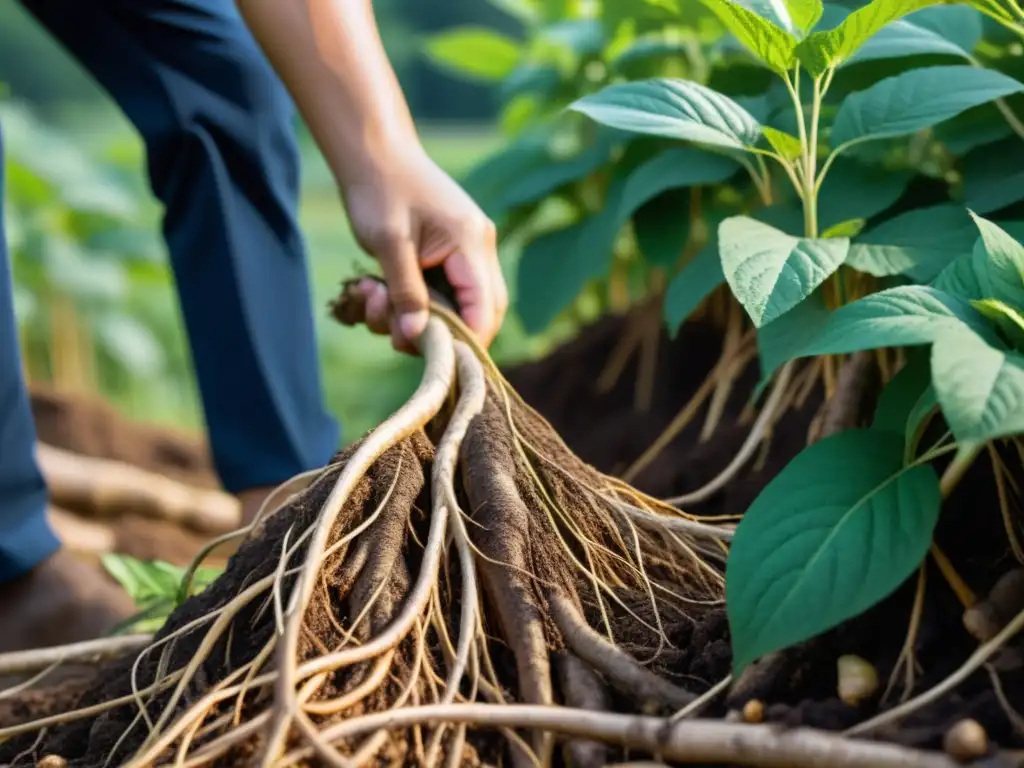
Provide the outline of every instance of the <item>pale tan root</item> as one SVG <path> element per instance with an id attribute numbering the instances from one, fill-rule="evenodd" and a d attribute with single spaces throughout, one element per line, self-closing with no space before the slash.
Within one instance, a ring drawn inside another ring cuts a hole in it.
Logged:
<path id="1" fill-rule="evenodd" d="M 370 433 L 342 471 L 316 522 L 299 582 L 292 594 L 291 608 L 283 637 L 277 642 L 276 655 L 279 671 L 275 687 L 275 714 L 272 729 L 264 749 L 262 765 L 271 766 L 283 752 L 289 728 L 299 714 L 299 706 L 296 698 L 298 643 L 306 612 L 318 582 L 319 570 L 333 525 L 352 490 L 382 453 L 423 426 L 440 411 L 450 391 L 455 371 L 455 356 L 451 333 L 441 320 L 432 317 L 421 340 L 428 365 L 417 393 L 386 422 L 387 429 L 382 428 Z M 430 585 L 421 582 L 431 569 L 436 573 L 446 526 L 446 511 L 434 510 L 428 546 L 433 552 L 425 553 L 423 573 L 401 614 L 384 633 L 365 645 L 320 658 L 325 671 L 370 658 L 395 646 L 408 631 L 425 604 Z"/>
<path id="2" fill-rule="evenodd" d="M 573 654 L 564 652 L 554 658 L 555 666 L 561 688 L 564 694 L 567 706 L 574 708 L 601 712 L 609 710 L 610 704 L 608 693 L 601 679 L 590 666 Z M 574 739 L 566 742 L 565 747 L 566 758 L 571 768 L 601 768 L 607 764 L 608 752 L 607 745 L 599 741 L 582 739 Z"/>
<path id="3" fill-rule="evenodd" d="M 840 735 L 802 728 L 786 730 L 770 725 L 737 724 L 720 721 L 683 720 L 674 724 L 663 718 L 615 714 L 568 708 L 525 705 L 454 704 L 422 706 L 358 717 L 329 727 L 322 735 L 334 741 L 381 728 L 405 728 L 417 723 L 446 722 L 482 727 L 516 727 L 542 729 L 572 737 L 603 741 L 632 749 L 655 753 L 664 759 L 685 763 L 719 763 L 788 768 L 954 768 L 959 765 L 945 754 L 925 752 L 890 744 L 844 738 Z"/>
<path id="4" fill-rule="evenodd" d="M 239 503 L 233 496 L 218 490 L 196 488 L 123 462 L 82 456 L 40 442 L 37 446 L 37 458 L 54 505 L 99 518 L 114 517 L 127 512 L 168 521 L 205 533 L 218 534 L 230 532 L 241 526 L 241 511 Z"/>
<path id="5" fill-rule="evenodd" d="M 779 372 L 771 392 L 756 420 L 746 440 L 729 464 L 714 478 L 697 490 L 669 499 L 668 503 L 681 507 L 703 501 L 712 496 L 728 484 L 752 457 L 769 432 L 776 419 L 780 416 L 780 405 L 786 395 L 794 372 L 795 362 L 790 360 Z"/>
<path id="6" fill-rule="evenodd" d="M 568 598 L 553 592 L 548 595 L 552 616 L 566 642 L 574 653 L 605 676 L 611 685 L 640 704 L 645 709 L 667 707 L 677 710 L 693 702 L 696 697 L 691 693 L 665 680 L 639 665 L 633 658 L 591 628 L 584 618 Z"/>
<path id="7" fill-rule="evenodd" d="M 56 664 L 71 662 L 91 662 L 127 654 L 146 647 L 152 642 L 152 635 L 138 634 L 86 641 L 74 644 L 0 654 L 0 675 L 13 675 L 37 672 Z"/>
<path id="8" fill-rule="evenodd" d="M 117 535 L 113 528 L 106 523 L 89 519 L 57 507 L 51 506 L 47 510 L 47 518 L 53 530 L 67 550 L 84 555 L 99 556 L 112 553 L 116 550 Z"/>

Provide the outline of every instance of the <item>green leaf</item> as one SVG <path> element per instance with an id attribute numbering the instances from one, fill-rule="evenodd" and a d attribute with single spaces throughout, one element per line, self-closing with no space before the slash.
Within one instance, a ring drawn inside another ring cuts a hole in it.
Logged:
<path id="1" fill-rule="evenodd" d="M 802 32 L 806 33 L 813 29 L 821 18 L 824 8 L 821 0 L 785 0 L 785 4 L 794 25 Z"/>
<path id="2" fill-rule="evenodd" d="M 664 317 L 670 333 L 674 335 L 689 316 L 725 279 L 716 244 L 712 243 L 700 250 L 681 270 L 672 280 L 667 290 L 664 302 Z"/>
<path id="3" fill-rule="evenodd" d="M 637 167 L 627 178 L 619 210 L 619 216 L 624 221 L 644 204 L 671 189 L 721 183 L 733 176 L 740 168 L 739 164 L 732 158 L 699 150 L 693 147 L 674 147 L 663 151 Z M 688 207 L 679 211 L 677 215 L 689 217 Z"/>
<path id="4" fill-rule="evenodd" d="M 847 158 L 839 157 L 833 163 L 821 186 L 818 198 L 818 213 L 819 225 L 826 228 L 843 221 L 854 219 L 869 219 L 889 209 L 904 193 L 913 174 L 908 171 L 872 166 Z"/>
<path id="5" fill-rule="evenodd" d="M 475 164 L 460 180 L 461 184 L 479 206 L 491 216 L 502 211 L 503 201 L 507 189 L 516 184 L 526 175 L 551 163 L 552 159 L 550 148 L 552 140 L 545 131 L 528 131 Z"/>
<path id="6" fill-rule="evenodd" d="M 687 239 L 689 230 L 689 192 L 681 188 L 720 183 L 734 175 L 741 168 L 733 158 L 702 151 L 693 147 L 673 147 L 656 155 L 633 170 L 626 179 L 618 209 L 618 221 L 614 228 L 618 230 L 632 216 L 638 245 L 646 260 L 655 265 L 669 267 L 675 264 Z"/>
<path id="7" fill-rule="evenodd" d="M 902 286 L 877 292 L 839 308 L 831 313 L 828 321 L 817 335 L 802 351 L 801 356 L 850 353 L 862 350 L 928 344 L 950 330 L 966 326 L 990 336 L 983 318 L 964 300 L 931 287 L 921 286 Z"/>
<path id="8" fill-rule="evenodd" d="M 690 229 L 689 206 L 690 192 L 684 189 L 669 190 L 640 207 L 633 216 L 634 235 L 641 254 L 650 265 L 671 270 L 679 260 L 689 238 Z"/>
<path id="9" fill-rule="evenodd" d="M 987 214 L 1024 200 L 1024 143 L 1015 135 L 1002 141 L 979 146 L 962 159 L 962 171 L 965 205 L 978 214 Z M 996 125 L 1001 129 L 1005 124 L 1005 119 Z"/>
<path id="10" fill-rule="evenodd" d="M 936 288 L 967 300 L 997 299 L 1017 308 L 1024 305 L 1024 248 L 1002 228 L 975 215 L 975 220 L 982 235 L 977 239 L 971 252 L 963 255 L 952 262 L 931 283 Z"/>
<path id="11" fill-rule="evenodd" d="M 656 78 L 640 81 L 614 84 L 574 102 L 570 108 L 586 115 L 597 122 L 625 131 L 736 149 L 755 145 L 760 135 L 760 125 L 750 114 L 730 98 L 695 82 L 665 78 Z"/>
<path id="12" fill-rule="evenodd" d="M 85 301 L 89 300 L 105 302 L 122 300 L 128 293 L 129 284 L 123 263 L 117 260 L 88 253 L 80 244 L 60 234 L 54 233 L 46 236 L 42 244 L 42 254 L 48 277 L 53 287 L 74 298 Z"/>
<path id="13" fill-rule="evenodd" d="M 599 19 L 593 18 L 564 18 L 550 23 L 540 31 L 539 37 L 543 42 L 557 45 L 580 57 L 591 56 L 599 54 L 605 45 L 605 35 L 604 28 Z"/>
<path id="14" fill-rule="evenodd" d="M 595 214 L 567 227 L 542 234 L 524 246 L 518 264 L 516 310 L 527 333 L 538 333 L 544 330 L 579 294 L 590 281 L 607 274 L 617 218 L 605 212 Z"/>
<path id="15" fill-rule="evenodd" d="M 977 230 L 968 213 L 961 205 L 944 204 L 927 208 L 915 209 L 890 219 L 855 239 L 850 248 L 846 263 L 859 270 L 878 277 L 903 274 L 918 282 L 930 282 L 950 263 L 970 250 L 977 238 Z"/>
<path id="16" fill-rule="evenodd" d="M 1024 246 L 997 224 L 971 212 L 971 216 L 981 235 L 978 245 L 983 248 L 987 257 L 991 262 L 1002 265 L 1009 269 L 1015 270 L 1018 279 L 1014 281 L 1018 284 L 1024 284 Z"/>
<path id="17" fill-rule="evenodd" d="M 801 302 L 830 276 L 844 262 L 850 241 L 845 238 L 821 239 L 797 238 L 748 217 L 738 216 L 724 220 L 719 228 L 718 239 L 724 274 L 733 292 L 757 327 L 767 324 Z"/>
<path id="18" fill-rule="evenodd" d="M 983 35 L 983 24 L 984 16 L 978 11 L 965 4 L 945 4 L 930 6 L 915 12 L 907 17 L 907 21 L 937 34 L 955 44 L 962 50 L 972 52 L 981 40 Z"/>
<path id="19" fill-rule="evenodd" d="M 787 204 L 776 204 L 757 209 L 751 212 L 751 218 L 796 237 L 801 236 L 804 230 L 804 214 L 800 207 Z"/>
<path id="20" fill-rule="evenodd" d="M 496 82 L 509 75 L 519 62 L 522 54 L 521 47 L 516 41 L 489 28 L 467 25 L 449 29 L 428 38 L 425 47 L 426 54 L 435 64 L 465 77 L 488 82 Z"/>
<path id="21" fill-rule="evenodd" d="M 857 236 L 862 230 L 866 223 L 863 218 L 856 218 L 839 222 L 827 228 L 822 234 L 822 238 L 830 238 L 841 237 L 852 238 Z M 848 255 L 847 261 L 850 260 Z"/>
<path id="22" fill-rule="evenodd" d="M 1023 90 L 1024 85 L 998 71 L 963 65 L 950 65 L 916 68 L 882 80 L 867 89 L 850 94 L 842 103 L 832 127 L 831 144 L 836 147 L 856 141 L 906 135 L 935 125 L 974 107 Z"/>
<path id="23" fill-rule="evenodd" d="M 761 493 L 743 517 L 734 535 L 726 570 L 726 602 L 733 649 L 733 675 L 739 675 L 747 665 L 763 655 L 820 634 L 865 611 L 891 594 L 915 569 L 927 553 L 942 501 L 937 476 L 929 464 L 903 467 L 903 438 L 888 431 L 846 430 L 805 448 Z"/>
<path id="24" fill-rule="evenodd" d="M 531 25 L 541 21 L 541 13 L 539 5 L 533 0 L 487 0 L 491 5 L 515 18 L 525 25 Z"/>
<path id="25" fill-rule="evenodd" d="M 932 378 L 937 397 L 948 425 L 961 447 L 1024 432 L 1024 356 L 1013 352 L 1004 352 L 991 346 L 983 339 L 968 331 L 941 334 L 932 347 Z"/>
<path id="26" fill-rule="evenodd" d="M 941 0 L 874 0 L 868 4 L 849 14 L 842 22 L 832 29 L 811 34 L 797 47 L 796 54 L 814 77 L 818 76 L 831 67 L 837 67 L 850 58 L 870 39 L 891 22 L 914 11 L 937 3 Z"/>
<path id="27" fill-rule="evenodd" d="M 905 451 L 904 458 L 906 463 L 910 463 L 916 456 L 919 443 L 929 423 L 931 415 L 938 409 L 937 397 L 934 386 L 929 384 L 921 394 L 909 413 L 904 435 L 905 441 Z"/>
<path id="28" fill-rule="evenodd" d="M 792 160 L 800 157 L 802 153 L 802 146 L 800 140 L 796 137 L 788 133 L 766 126 L 762 126 L 762 132 L 773 149 L 782 157 L 788 160 Z"/>
<path id="29" fill-rule="evenodd" d="M 970 60 L 971 53 L 981 36 L 980 24 L 977 12 L 965 6 L 937 6 L 919 11 L 906 18 L 892 22 L 870 39 L 845 63 L 850 64 L 877 60 L 896 59 L 918 55 L 947 55 Z M 956 34 L 957 25 L 967 30 L 967 34 Z M 955 29 L 945 29 L 951 26 Z"/>
<path id="30" fill-rule="evenodd" d="M 180 574 L 176 579 L 174 573 L 169 571 L 156 561 L 145 562 L 129 556 L 120 554 L 107 554 L 100 559 L 105 568 L 122 586 L 138 606 L 153 600 L 172 598 L 176 593 L 180 578 Z"/>
<path id="31" fill-rule="evenodd" d="M 786 31 L 732 0 L 700 0 L 704 5 L 710 9 L 743 46 L 753 53 L 755 57 L 777 73 L 783 75 L 787 74 L 795 62 L 796 38 Z"/>
<path id="32" fill-rule="evenodd" d="M 765 384 L 776 370 L 791 359 L 800 357 L 804 349 L 822 332 L 829 320 L 830 314 L 826 307 L 820 289 L 785 314 L 757 330 L 757 340 L 761 373 L 761 385 Z"/>
<path id="33" fill-rule="evenodd" d="M 904 436 L 907 432 L 910 415 L 925 391 L 931 384 L 931 375 L 928 358 L 924 355 L 914 355 L 887 384 L 879 395 L 872 424 L 872 429 L 888 431 Z"/>
<path id="34" fill-rule="evenodd" d="M 1024 350 L 1024 318 L 1019 311 L 996 299 L 971 300 L 971 305 L 983 315 L 996 323 L 1013 346 L 1018 350 Z"/>
<path id="35" fill-rule="evenodd" d="M 129 373 L 142 379 L 147 379 L 158 375 L 163 371 L 166 361 L 163 346 L 148 327 L 129 314 L 119 311 L 105 313 L 97 319 L 94 330 L 109 355 L 117 361 Z"/>
<path id="36" fill-rule="evenodd" d="M 538 201 L 566 184 L 583 178 L 610 162 L 616 139 L 621 137 L 607 135 L 602 137 L 591 146 L 566 159 L 553 158 L 532 168 L 524 168 L 522 174 L 508 185 L 499 196 L 496 205 L 503 209 Z"/>

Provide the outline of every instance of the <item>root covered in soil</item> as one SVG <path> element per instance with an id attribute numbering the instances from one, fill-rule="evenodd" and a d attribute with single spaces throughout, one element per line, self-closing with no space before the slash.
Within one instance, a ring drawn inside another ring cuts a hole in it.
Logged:
<path id="1" fill-rule="evenodd" d="M 951 766 L 946 755 L 801 729 L 687 719 L 723 692 L 729 671 L 721 570 L 728 530 L 692 517 L 598 471 L 577 458 L 545 420 L 521 400 L 453 314 L 437 305 L 420 347 L 427 365 L 419 389 L 393 417 L 337 457 L 277 510 L 264 510 L 216 583 L 181 606 L 149 645 L 107 662 L 72 706 L 37 717 L 28 705 L 19 724 L 0 724 L 0 764 L 29 765 L 54 754 L 74 766 L 322 765 L 347 766 L 385 762 L 427 765 L 595 765 L 641 759 L 795 766 Z M 334 313 L 345 324 L 363 321 L 357 294 L 345 291 Z"/>

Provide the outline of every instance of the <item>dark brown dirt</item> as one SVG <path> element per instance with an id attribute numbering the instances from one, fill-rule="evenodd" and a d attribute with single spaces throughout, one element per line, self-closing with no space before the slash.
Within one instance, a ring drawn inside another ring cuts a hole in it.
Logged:
<path id="1" fill-rule="evenodd" d="M 208 537 L 196 533 L 171 523 L 137 515 L 125 515 L 112 522 L 115 535 L 115 552 L 131 556 L 140 560 L 159 560 L 180 566 L 187 566 L 208 541 Z M 204 564 L 210 567 L 221 567 L 226 561 L 225 556 L 215 554 Z"/>
<path id="2" fill-rule="evenodd" d="M 198 487 L 215 488 L 219 486 L 207 448 L 201 439 L 192 434 L 135 422 L 124 418 L 108 403 L 96 397 L 80 394 L 64 393 L 36 383 L 30 390 L 30 399 L 39 441 L 90 457 L 123 461 Z"/>

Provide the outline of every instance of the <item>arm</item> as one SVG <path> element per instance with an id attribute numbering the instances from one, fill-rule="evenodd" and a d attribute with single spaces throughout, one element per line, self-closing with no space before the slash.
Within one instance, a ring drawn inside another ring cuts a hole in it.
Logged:
<path id="1" fill-rule="evenodd" d="M 237 0 L 241 13 L 294 100 L 337 181 L 354 231 L 361 246 L 381 262 L 388 290 L 367 287 L 368 325 L 377 332 L 390 332 L 397 347 L 408 349 L 408 342 L 419 335 L 426 323 L 427 293 L 421 269 L 443 264 L 464 318 L 487 344 L 499 329 L 507 307 L 507 291 L 498 265 L 493 225 L 459 186 L 430 160 L 419 141 L 411 115 L 381 41 L 369 0 Z"/>

